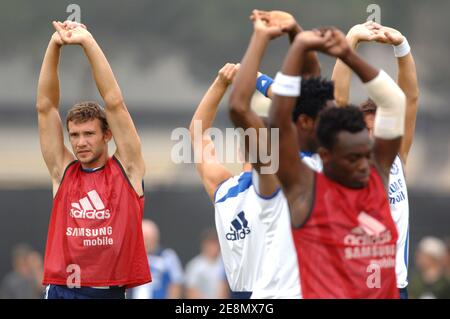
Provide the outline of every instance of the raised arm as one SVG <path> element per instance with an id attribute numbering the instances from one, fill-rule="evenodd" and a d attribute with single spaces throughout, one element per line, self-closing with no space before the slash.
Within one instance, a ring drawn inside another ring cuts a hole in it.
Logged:
<path id="1" fill-rule="evenodd" d="M 218 75 L 202 99 L 195 112 L 190 125 L 190 129 L 191 141 L 195 156 L 196 167 L 205 189 L 211 200 L 214 202 L 214 194 L 218 186 L 224 181 L 232 177 L 231 172 L 217 159 L 214 144 L 210 136 L 206 131 L 211 128 L 215 118 L 219 104 L 225 93 L 228 87 L 232 82 L 239 66 L 234 64 L 228 63 L 220 70 Z"/>
<path id="2" fill-rule="evenodd" d="M 355 51 L 350 48 L 343 53 L 336 56 L 342 60 L 352 71 L 356 73 L 363 83 L 368 94 L 378 107 L 375 118 L 374 131 L 375 142 L 374 147 L 374 160 L 380 174 L 383 178 L 386 186 L 388 184 L 389 174 L 391 166 L 395 158 L 399 151 L 401 139 L 404 133 L 405 99 L 404 93 L 392 79 L 383 71 L 377 70 L 360 57 Z M 340 32 L 335 31 L 336 47 L 340 44 L 344 46 L 348 46 L 345 36 Z"/>
<path id="3" fill-rule="evenodd" d="M 258 11 L 263 19 L 267 19 L 269 26 L 277 26 L 281 27 L 282 31 L 287 33 L 291 44 L 294 42 L 295 38 L 299 33 L 303 32 L 303 28 L 301 26 L 292 15 L 286 12 L 277 10 L 271 11 Z M 319 60 L 316 51 L 309 51 L 306 55 L 304 65 L 302 77 L 305 78 L 313 77 L 317 77 L 321 75 L 321 68 Z"/>
<path id="4" fill-rule="evenodd" d="M 279 168 L 277 175 L 289 204 L 291 216 L 291 221 L 294 226 L 300 226 L 306 218 L 312 206 L 314 181 L 314 173 L 300 160 L 296 129 L 292 120 L 292 113 L 297 99 L 300 95 L 301 77 L 304 71 L 305 58 L 308 52 L 324 47 L 331 40 L 331 32 L 324 33 L 316 30 L 317 31 L 305 31 L 297 35 L 286 56 L 281 70 L 276 77 L 272 89 L 274 94 L 269 119 L 271 128 L 278 128 L 280 137 L 279 146 Z"/>
<path id="5" fill-rule="evenodd" d="M 397 55 L 398 70 L 397 83 L 404 93 L 406 97 L 406 99 L 405 133 L 402 139 L 399 154 L 404 164 L 406 164 L 408 155 L 412 144 L 415 130 L 418 105 L 419 92 L 416 69 L 414 58 L 409 48 L 409 45 L 405 37 L 397 30 L 374 23 L 372 27 L 375 33 L 378 42 L 392 45 L 400 49 L 405 49 L 406 51 L 401 52 L 397 49 Z"/>
<path id="6" fill-rule="evenodd" d="M 41 150 L 45 162 L 51 176 L 53 187 L 53 195 L 57 190 L 66 166 L 75 159 L 72 153 L 65 147 L 64 142 L 63 125 L 59 113 L 60 87 L 59 88 L 58 67 L 61 47 L 64 43 L 56 31 L 52 37 L 49 43 L 46 51 L 41 69 L 38 83 L 36 107 L 37 111 L 40 142 Z"/>
<path id="7" fill-rule="evenodd" d="M 352 73 L 351 69 L 341 60 L 337 59 L 333 72 L 332 77 L 334 84 L 335 89 L 334 93 L 335 99 L 337 106 L 346 106 L 349 102 L 350 88 Z M 374 23 L 371 20 L 363 24 L 359 24 L 352 27 L 347 34 L 346 38 L 350 46 L 354 50 L 356 50 L 360 42 L 370 41 L 374 40 L 376 33 L 372 30 L 367 27 L 370 26 Z"/>
<path id="8" fill-rule="evenodd" d="M 141 182 L 145 172 L 144 160 L 142 155 L 140 139 L 131 117 L 124 102 L 121 91 L 110 66 L 103 52 L 91 34 L 84 28 L 80 25 L 70 30 L 65 29 L 60 25 L 56 24 L 55 27 L 59 33 L 63 41 L 69 44 L 77 44 L 82 46 L 91 66 L 94 79 L 105 104 L 105 109 L 108 123 L 111 130 L 117 148 L 116 152 L 116 156 L 122 164 L 132 185 L 139 194 L 143 193 Z"/>
<path id="9" fill-rule="evenodd" d="M 267 128 L 262 119 L 252 110 L 250 105 L 251 99 L 255 90 L 256 80 L 256 76 L 264 53 L 270 40 L 284 34 L 279 26 L 269 26 L 268 22 L 263 20 L 258 11 L 254 9 L 252 17 L 254 24 L 254 30 L 247 50 L 242 60 L 242 63 L 237 75 L 230 96 L 229 105 L 230 117 L 236 128 L 249 129 L 256 131 L 256 140 L 252 141 L 246 137 L 246 150 L 251 162 L 253 166 L 260 176 L 259 181 L 259 192 L 264 196 L 269 196 L 273 194 L 279 186 L 275 175 L 265 173 L 263 167 L 272 165 L 271 161 L 263 164 L 260 154 L 268 154 L 270 148 L 269 135 L 262 132 L 267 132 Z M 255 145 L 250 145 L 252 142 L 257 144 Z"/>

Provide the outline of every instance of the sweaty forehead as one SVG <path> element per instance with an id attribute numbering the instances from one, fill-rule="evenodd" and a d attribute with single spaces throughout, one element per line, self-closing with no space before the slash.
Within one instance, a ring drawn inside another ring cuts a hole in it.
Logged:
<path id="1" fill-rule="evenodd" d="M 353 153 L 362 153 L 370 151 L 373 142 L 370 137 L 367 129 L 365 129 L 357 133 L 353 133 L 346 131 L 342 131 L 338 133 L 336 142 L 335 147 L 336 151 L 344 154 Z"/>

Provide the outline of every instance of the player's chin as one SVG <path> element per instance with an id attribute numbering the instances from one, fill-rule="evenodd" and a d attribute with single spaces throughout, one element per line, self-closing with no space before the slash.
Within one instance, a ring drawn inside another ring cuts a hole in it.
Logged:
<path id="1" fill-rule="evenodd" d="M 359 179 L 354 179 L 349 183 L 348 183 L 350 188 L 358 189 L 363 188 L 367 186 L 369 182 L 369 179 L 367 178 L 357 178 Z"/>
<path id="2" fill-rule="evenodd" d="M 94 156 L 85 154 L 81 154 L 76 156 L 78 161 L 83 164 L 88 164 L 94 161 Z"/>

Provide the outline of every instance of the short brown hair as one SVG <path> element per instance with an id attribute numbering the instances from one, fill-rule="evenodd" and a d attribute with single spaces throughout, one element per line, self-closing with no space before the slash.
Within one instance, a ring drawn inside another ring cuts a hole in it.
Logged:
<path id="1" fill-rule="evenodd" d="M 101 124 L 102 131 L 105 132 L 109 127 L 108 123 L 107 123 L 105 110 L 96 102 L 83 102 L 75 104 L 68 112 L 66 119 L 66 125 L 68 130 L 68 123 L 71 121 L 75 123 L 83 123 L 92 120 L 96 119 L 100 120 Z"/>

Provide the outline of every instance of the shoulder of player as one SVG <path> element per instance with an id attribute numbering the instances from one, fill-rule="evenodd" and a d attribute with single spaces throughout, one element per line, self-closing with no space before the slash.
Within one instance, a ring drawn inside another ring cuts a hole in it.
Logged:
<path id="1" fill-rule="evenodd" d="M 144 160 L 141 156 L 133 160 L 126 158 L 122 157 L 117 151 L 112 157 L 111 159 L 118 163 L 121 168 L 128 177 L 135 177 L 139 179 L 140 181 L 143 177 L 145 172 L 145 165 Z"/>
<path id="2" fill-rule="evenodd" d="M 252 181 L 251 172 L 242 172 L 241 174 L 233 176 L 227 179 L 220 183 L 215 191 L 214 198 L 214 203 L 222 202 L 226 200 L 227 198 L 236 197 L 245 191 L 252 185 Z"/>

